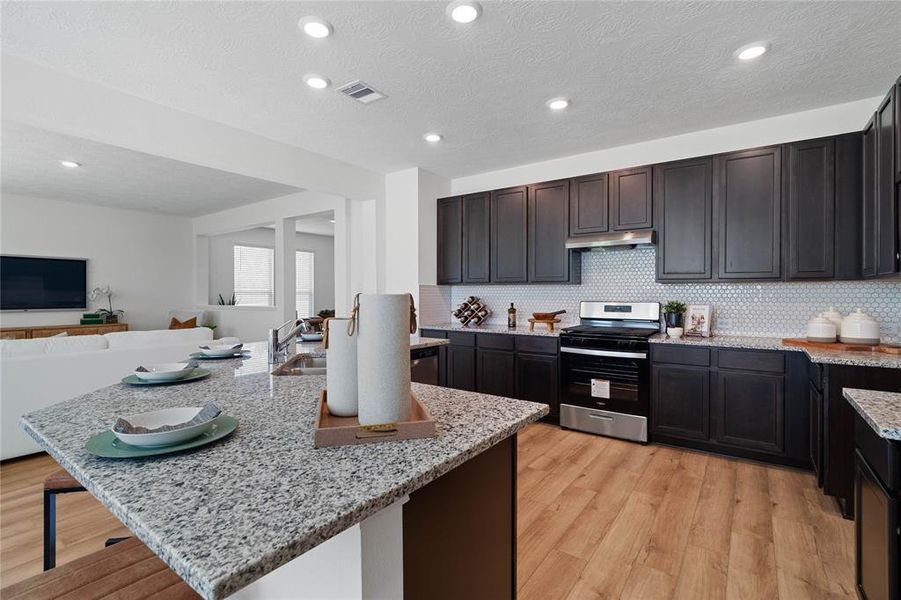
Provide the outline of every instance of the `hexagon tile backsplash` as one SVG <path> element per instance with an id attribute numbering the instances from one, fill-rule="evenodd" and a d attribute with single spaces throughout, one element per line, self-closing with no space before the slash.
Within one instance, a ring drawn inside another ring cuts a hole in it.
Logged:
<path id="1" fill-rule="evenodd" d="M 544 285 L 462 285 L 450 287 L 450 304 L 455 306 L 471 295 L 481 297 L 493 311 L 491 323 L 504 323 L 509 302 L 515 302 L 520 320 L 524 321 L 532 312 L 566 309 L 564 323 L 578 320 L 579 300 L 614 300 L 634 302 L 679 300 L 688 304 L 711 304 L 713 308 L 713 333 L 784 337 L 804 336 L 807 319 L 831 307 L 845 314 L 860 308 L 879 321 L 884 341 L 901 342 L 901 279 L 862 281 L 661 284 L 655 281 L 655 248 L 630 249 L 583 254 L 581 285 L 548 284 Z"/>

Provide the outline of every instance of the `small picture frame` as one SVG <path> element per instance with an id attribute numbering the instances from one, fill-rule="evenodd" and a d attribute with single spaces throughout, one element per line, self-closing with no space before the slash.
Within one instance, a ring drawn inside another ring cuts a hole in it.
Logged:
<path id="1" fill-rule="evenodd" d="M 711 334 L 712 324 L 712 309 L 711 305 L 688 305 L 685 317 L 685 336 L 709 338 Z"/>

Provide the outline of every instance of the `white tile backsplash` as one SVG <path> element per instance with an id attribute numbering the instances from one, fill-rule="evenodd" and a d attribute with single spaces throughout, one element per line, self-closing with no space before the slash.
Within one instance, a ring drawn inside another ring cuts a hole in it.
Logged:
<path id="1" fill-rule="evenodd" d="M 804 336 L 806 320 L 831 306 L 845 314 L 860 308 L 880 321 L 883 339 L 901 342 L 901 279 L 858 281 L 728 283 L 679 283 L 663 284 L 655 282 L 655 247 L 643 248 L 584 253 L 582 261 L 582 283 L 578 285 L 547 284 L 543 285 L 463 285 L 451 287 L 451 305 L 455 306 L 471 295 L 481 297 L 494 312 L 490 323 L 504 322 L 509 303 L 514 302 L 523 321 L 533 312 L 567 309 L 564 322 L 578 320 L 579 300 L 612 300 L 634 302 L 679 300 L 688 304 L 712 304 L 714 332 L 742 335 L 781 336 Z M 443 318 L 423 322 L 446 322 L 451 319 L 449 313 Z"/>

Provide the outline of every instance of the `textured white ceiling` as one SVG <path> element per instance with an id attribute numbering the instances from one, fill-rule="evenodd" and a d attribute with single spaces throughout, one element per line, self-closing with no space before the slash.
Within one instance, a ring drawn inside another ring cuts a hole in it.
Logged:
<path id="1" fill-rule="evenodd" d="M 452 177 L 874 96 L 886 91 L 901 69 L 901 2 L 483 2 L 483 17 L 466 27 L 447 20 L 442 2 L 7 2 L 2 6 L 3 51 L 170 106 L 379 171 L 418 166 Z M 338 85 L 360 78 L 389 96 L 373 105 L 360 105 L 330 90 L 313 91 L 301 82 L 304 72 L 322 72 Z M 326 40 L 311 40 L 297 31 L 298 18 L 314 13 L 332 22 L 335 34 Z M 772 50 L 757 62 L 739 64 L 732 56 L 737 47 L 759 39 L 771 41 Z M 549 114 L 543 102 L 558 94 L 572 97 L 572 106 L 563 114 Z M 446 139 L 439 146 L 427 146 L 420 137 L 427 131 L 441 131 Z"/>
<path id="2" fill-rule="evenodd" d="M 297 188 L 133 151 L 12 123 L 4 122 L 0 134 L 0 192 L 5 193 L 112 207 L 156 212 L 187 216 L 196 216 L 297 192 Z M 59 160 L 71 160 L 83 164 L 79 169 L 62 168 Z"/>

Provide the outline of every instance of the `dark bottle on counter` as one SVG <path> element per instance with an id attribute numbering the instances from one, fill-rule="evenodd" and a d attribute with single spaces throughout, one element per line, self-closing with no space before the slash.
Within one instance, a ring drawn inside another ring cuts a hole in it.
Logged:
<path id="1" fill-rule="evenodd" d="M 508 311 L 508 319 L 507 324 L 509 329 L 516 329 L 516 314 L 517 312 L 512 302 Z"/>

